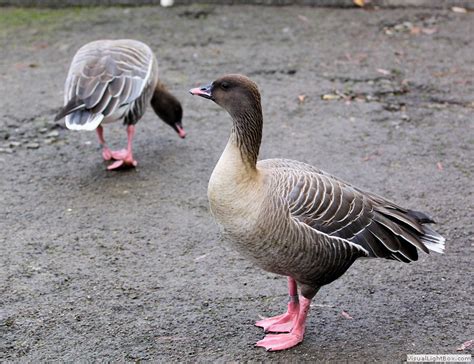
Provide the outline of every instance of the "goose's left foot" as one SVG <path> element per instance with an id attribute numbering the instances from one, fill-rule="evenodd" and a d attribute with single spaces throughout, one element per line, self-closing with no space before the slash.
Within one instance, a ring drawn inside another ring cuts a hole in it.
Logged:
<path id="1" fill-rule="evenodd" d="M 127 145 L 127 149 L 116 151 L 111 151 L 111 157 L 117 161 L 107 167 L 108 170 L 114 170 L 120 168 L 132 168 L 137 166 L 137 161 L 133 159 L 132 150 L 132 142 L 135 131 L 134 125 L 127 125 L 127 138 L 128 142 Z"/>
<path id="2" fill-rule="evenodd" d="M 265 336 L 265 338 L 257 342 L 255 346 L 264 347 L 268 351 L 275 351 L 288 349 L 295 346 L 303 341 L 306 319 L 309 311 L 311 300 L 301 296 L 300 299 L 299 310 L 296 314 L 296 319 L 294 319 L 294 325 L 289 333 L 281 334 L 269 334 Z M 273 330 L 272 325 L 267 330 L 272 331 Z M 277 329 L 280 323 L 277 323 Z"/>

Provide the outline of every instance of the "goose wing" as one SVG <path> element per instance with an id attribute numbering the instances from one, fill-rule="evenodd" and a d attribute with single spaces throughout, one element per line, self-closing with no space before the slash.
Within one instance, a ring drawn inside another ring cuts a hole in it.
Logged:
<path id="1" fill-rule="evenodd" d="M 287 201 L 289 208 L 290 216 L 323 234 L 344 239 L 362 247 L 373 257 L 379 257 L 409 262 L 418 259 L 417 248 L 427 253 L 431 250 L 442 253 L 444 246 L 444 238 L 424 224 L 435 222 L 430 217 L 420 212 L 405 209 L 377 195 L 360 190 L 341 180 L 304 163 L 285 160 L 275 160 L 267 164 L 278 170 L 285 170 L 286 180 Z"/>
<path id="2" fill-rule="evenodd" d="M 56 120 L 66 116 L 66 125 L 69 129 L 80 130 L 93 130 L 107 117 L 118 119 L 128 112 L 136 122 L 144 113 L 144 88 L 153 81 L 152 71 L 154 60 L 154 55 L 148 46 L 140 42 L 123 40 L 121 41 L 99 41 L 90 43 L 82 47 L 74 56 L 65 85 L 65 106 L 57 115 Z"/>

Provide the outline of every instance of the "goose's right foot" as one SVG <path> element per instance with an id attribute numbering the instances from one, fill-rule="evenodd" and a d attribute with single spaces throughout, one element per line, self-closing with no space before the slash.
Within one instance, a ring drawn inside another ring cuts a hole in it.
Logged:
<path id="1" fill-rule="evenodd" d="M 129 151 L 126 149 L 121 149 L 123 150 L 119 150 L 111 151 L 111 158 L 118 161 L 126 159 L 129 155 Z"/>
<path id="2" fill-rule="evenodd" d="M 137 161 L 133 159 L 134 158 L 130 155 L 125 157 L 125 158 L 121 160 L 117 160 L 111 164 L 106 168 L 109 170 L 113 170 L 122 169 L 133 168 L 137 166 Z"/>
<path id="3" fill-rule="evenodd" d="M 273 317 L 267 318 L 256 322 L 255 325 L 263 328 L 265 332 L 290 332 L 293 328 L 298 317 L 299 311 L 299 305 L 298 301 L 292 301 L 288 303 L 288 311 L 284 314 Z"/>

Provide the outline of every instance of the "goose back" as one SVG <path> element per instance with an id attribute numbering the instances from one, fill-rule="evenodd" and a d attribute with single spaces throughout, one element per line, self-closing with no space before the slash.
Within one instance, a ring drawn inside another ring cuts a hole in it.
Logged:
<path id="1" fill-rule="evenodd" d="M 387 258 L 407 262 L 418 260 L 417 248 L 427 253 L 431 250 L 442 253 L 444 249 L 444 238 L 424 224 L 435 223 L 430 217 L 423 213 L 402 208 L 396 204 L 375 194 L 364 191 L 347 183 L 340 179 L 304 163 L 290 160 L 272 159 L 262 161 L 258 163 L 259 168 L 270 171 L 274 175 L 274 179 L 281 182 L 274 187 L 279 195 L 283 196 L 287 202 L 290 217 L 308 226 L 322 234 L 347 240 L 362 247 L 369 257 Z"/>
<path id="2" fill-rule="evenodd" d="M 93 130 L 102 122 L 114 121 L 124 117 L 124 124 L 134 124 L 142 117 L 151 98 L 158 79 L 158 68 L 156 59 L 151 50 L 146 44 L 138 41 L 125 39 L 126 40 L 101 40 L 89 43 L 80 48 L 72 60 L 65 86 L 65 106 L 58 115 L 56 120 L 66 116 L 66 125 L 69 129 L 78 130 Z"/>

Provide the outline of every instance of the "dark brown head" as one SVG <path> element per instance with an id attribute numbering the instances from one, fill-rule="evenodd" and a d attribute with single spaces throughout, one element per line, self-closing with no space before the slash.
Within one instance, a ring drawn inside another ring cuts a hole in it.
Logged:
<path id="1" fill-rule="evenodd" d="M 154 92 L 153 96 L 151 100 L 151 104 L 155 112 L 163 121 L 174 129 L 178 134 L 181 138 L 185 138 L 186 134 L 183 128 L 182 123 L 182 118 L 183 112 L 181 104 L 172 94 L 168 92 L 164 86 L 159 83 Z"/>
<path id="2" fill-rule="evenodd" d="M 241 115 L 256 112 L 261 113 L 260 93 L 256 84 L 246 76 L 235 74 L 228 74 L 216 80 L 209 85 L 192 89 L 189 91 L 191 94 L 200 96 L 212 100 L 225 109 L 233 118 L 237 118 Z"/>
<path id="3" fill-rule="evenodd" d="M 191 94 L 200 96 L 212 100 L 225 109 L 231 116 L 233 120 L 233 126 L 230 139 L 240 148 L 242 158 L 244 162 L 251 166 L 251 168 L 255 168 L 261 142 L 262 134 L 262 113 L 260 95 L 257 85 L 251 80 L 245 76 L 236 74 L 232 74 L 221 77 L 208 86 L 195 88 L 190 90 Z"/>

